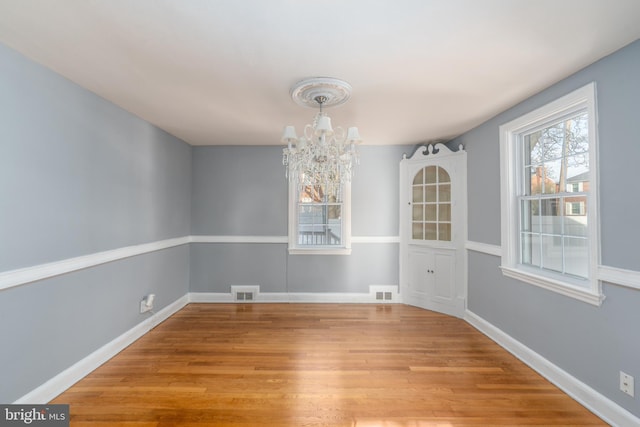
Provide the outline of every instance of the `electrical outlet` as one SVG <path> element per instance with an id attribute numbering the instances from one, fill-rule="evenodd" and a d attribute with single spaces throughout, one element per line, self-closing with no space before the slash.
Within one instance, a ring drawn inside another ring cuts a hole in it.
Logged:
<path id="1" fill-rule="evenodd" d="M 629 395 L 634 398 L 634 377 L 621 371 L 620 372 L 620 390 Z"/>
<path id="2" fill-rule="evenodd" d="M 140 314 L 145 313 L 153 310 L 153 306 L 155 297 L 155 294 L 150 294 L 146 296 L 145 296 L 140 303 Z"/>

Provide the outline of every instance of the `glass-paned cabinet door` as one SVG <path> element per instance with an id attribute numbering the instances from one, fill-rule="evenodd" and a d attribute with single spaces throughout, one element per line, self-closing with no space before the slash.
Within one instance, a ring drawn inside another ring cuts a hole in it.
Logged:
<path id="1" fill-rule="evenodd" d="M 428 166 L 423 168 L 415 174 L 412 184 L 412 240 L 428 240 L 451 241 L 451 180 L 448 172 L 440 166 Z"/>

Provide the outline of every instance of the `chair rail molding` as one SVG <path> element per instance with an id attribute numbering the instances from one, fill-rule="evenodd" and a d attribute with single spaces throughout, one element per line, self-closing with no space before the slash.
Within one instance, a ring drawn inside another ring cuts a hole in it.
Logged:
<path id="1" fill-rule="evenodd" d="M 157 251 L 190 243 L 190 236 L 180 237 L 114 249 L 76 257 L 61 260 L 18 269 L 0 272 L 0 290 L 17 286 L 91 267 L 138 255 Z"/>
<path id="2" fill-rule="evenodd" d="M 262 244 L 288 244 L 288 236 L 256 236 L 234 235 L 190 235 L 130 246 L 79 256 L 17 269 L 0 272 L 0 290 L 22 285 L 115 261 L 135 256 L 192 243 L 208 243 L 212 244 L 221 243 Z M 351 242 L 359 244 L 399 244 L 399 236 L 354 236 Z"/>
<path id="3" fill-rule="evenodd" d="M 465 249 L 472 251 L 500 257 L 502 256 L 502 248 L 500 245 L 496 245 L 484 243 L 473 241 L 465 241 Z"/>
<path id="4" fill-rule="evenodd" d="M 640 272 L 636 271 L 601 265 L 598 268 L 598 277 L 601 281 L 617 285 L 640 290 Z"/>
<path id="5" fill-rule="evenodd" d="M 192 243 L 287 244 L 287 236 L 252 236 L 230 235 L 194 235 L 174 238 L 114 249 L 37 265 L 23 268 L 0 272 L 0 290 L 22 285 L 110 262 L 130 257 Z M 611 284 L 640 290 L 640 272 L 615 267 L 600 265 L 598 269 L 598 279 Z M 399 244 L 400 236 L 352 236 L 352 244 Z M 465 241 L 465 250 L 482 253 L 499 257 L 502 253 L 501 246 L 472 241 Z"/>
<path id="6" fill-rule="evenodd" d="M 640 290 L 640 272 L 637 271 L 602 265 L 599 265 L 597 269 L 598 280 L 619 286 Z M 501 257 L 502 255 L 502 246 L 472 241 L 467 241 L 465 244 L 465 250 Z"/>

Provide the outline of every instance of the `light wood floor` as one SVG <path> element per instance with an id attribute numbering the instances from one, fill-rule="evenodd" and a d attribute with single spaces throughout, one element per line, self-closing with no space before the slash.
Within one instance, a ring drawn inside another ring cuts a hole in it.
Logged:
<path id="1" fill-rule="evenodd" d="M 72 426 L 298 426 L 406 427 L 415 426 L 605 426 L 601 420 L 462 320 L 404 305 L 272 304 L 190 304 L 51 402 L 70 404 Z"/>

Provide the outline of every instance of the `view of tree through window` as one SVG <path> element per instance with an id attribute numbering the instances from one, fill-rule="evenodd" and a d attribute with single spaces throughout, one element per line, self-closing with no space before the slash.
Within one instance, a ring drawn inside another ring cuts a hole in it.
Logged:
<path id="1" fill-rule="evenodd" d="M 523 187 L 519 198 L 521 214 L 520 239 L 520 253 L 521 263 L 587 279 L 589 270 L 588 259 L 587 213 L 589 184 L 589 161 L 588 116 L 586 112 L 581 112 L 530 133 L 521 135 L 523 160 Z"/>

